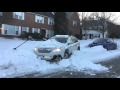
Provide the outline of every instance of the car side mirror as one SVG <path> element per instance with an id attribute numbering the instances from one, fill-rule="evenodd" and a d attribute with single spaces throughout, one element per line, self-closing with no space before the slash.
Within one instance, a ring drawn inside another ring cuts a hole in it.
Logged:
<path id="1" fill-rule="evenodd" d="M 70 43 L 67 43 L 68 46 Z"/>
<path id="2" fill-rule="evenodd" d="M 67 45 L 70 45 L 70 43 L 67 43 Z"/>

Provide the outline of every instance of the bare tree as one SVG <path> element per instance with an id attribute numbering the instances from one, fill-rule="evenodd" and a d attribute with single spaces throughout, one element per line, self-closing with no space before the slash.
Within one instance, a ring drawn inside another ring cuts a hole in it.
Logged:
<path id="1" fill-rule="evenodd" d="M 82 36 L 82 32 L 84 28 L 85 27 L 86 27 L 85 23 L 89 18 L 90 15 L 89 12 L 79 12 L 80 21 L 81 29 L 81 34 Z M 87 38 L 87 37 L 86 34 L 87 36 L 87 31 L 85 30 L 84 29 L 85 34 L 85 38 Z"/>
<path id="2" fill-rule="evenodd" d="M 109 21 L 113 22 L 119 17 L 115 17 L 115 13 L 109 12 L 94 12 L 89 16 L 94 17 L 94 19 L 98 20 L 99 25 L 103 27 L 100 29 L 99 27 L 98 29 L 101 34 L 102 34 L 103 38 L 105 38 L 105 36 L 104 36 L 106 31 L 108 30 L 107 27 L 108 29 L 107 25 L 108 27 L 107 22 Z"/>

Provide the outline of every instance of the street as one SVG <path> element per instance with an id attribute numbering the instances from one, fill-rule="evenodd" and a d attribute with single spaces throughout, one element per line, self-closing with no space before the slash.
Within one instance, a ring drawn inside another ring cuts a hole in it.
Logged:
<path id="1" fill-rule="evenodd" d="M 43 75 L 39 73 L 27 75 L 26 76 L 16 77 L 17 78 L 115 78 L 119 76 L 120 76 L 120 57 L 104 62 L 100 62 L 100 64 L 109 68 L 110 69 L 106 72 L 100 72 L 89 70 L 75 71 L 62 71 L 56 72 L 49 74 Z"/>

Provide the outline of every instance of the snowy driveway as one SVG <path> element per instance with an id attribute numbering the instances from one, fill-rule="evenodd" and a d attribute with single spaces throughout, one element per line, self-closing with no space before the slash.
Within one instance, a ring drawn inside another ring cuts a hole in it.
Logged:
<path id="1" fill-rule="evenodd" d="M 108 61 L 102 62 L 100 62 L 100 64 L 105 66 L 110 69 L 106 72 L 99 72 L 91 70 L 86 70 L 88 69 L 79 71 L 73 70 L 71 69 L 73 68 L 68 68 L 67 72 L 66 70 L 63 70 L 59 71 L 61 70 L 54 72 L 52 72 L 48 74 L 43 74 L 39 73 L 31 74 L 23 76 L 17 77 L 15 78 L 120 78 L 120 57 L 119 57 L 112 59 Z"/>

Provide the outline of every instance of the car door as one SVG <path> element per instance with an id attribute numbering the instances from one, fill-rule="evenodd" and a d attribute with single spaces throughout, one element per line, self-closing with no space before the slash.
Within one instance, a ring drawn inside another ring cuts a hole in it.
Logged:
<path id="1" fill-rule="evenodd" d="M 76 37 L 74 37 L 73 42 L 72 49 L 73 51 L 78 49 L 79 43 Z"/>
<path id="2" fill-rule="evenodd" d="M 67 44 L 67 48 L 69 51 L 69 53 L 72 53 L 73 47 L 73 41 L 71 35 L 68 39 Z"/>

